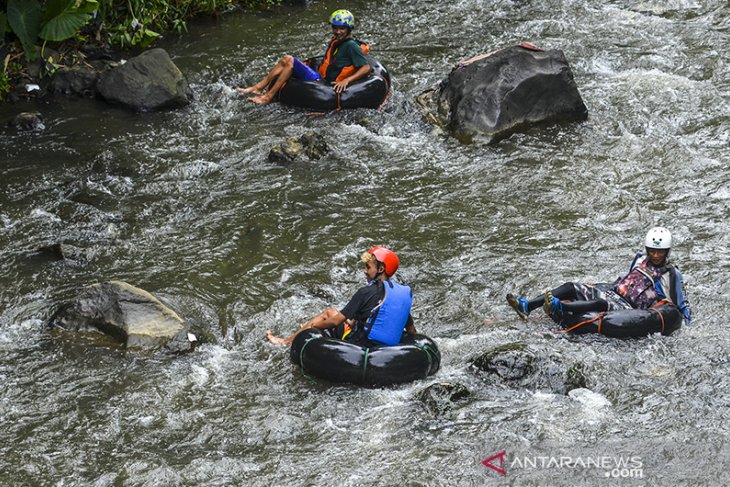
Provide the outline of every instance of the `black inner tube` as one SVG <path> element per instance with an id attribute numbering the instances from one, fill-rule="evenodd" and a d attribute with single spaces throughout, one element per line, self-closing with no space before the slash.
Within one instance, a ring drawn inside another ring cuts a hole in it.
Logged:
<path id="1" fill-rule="evenodd" d="M 338 95 L 327 81 L 309 81 L 293 78 L 289 79 L 278 93 L 279 101 L 286 105 L 322 111 L 328 111 L 344 109 L 365 108 L 378 109 L 387 99 L 390 92 L 390 75 L 378 60 L 371 56 L 367 56 L 368 61 L 372 68 L 372 72 L 363 78 L 350 84 L 345 91 Z M 315 71 L 323 58 L 310 58 L 310 65 Z"/>
<path id="2" fill-rule="evenodd" d="M 334 382 L 342 382 L 374 386 L 385 385 L 408 382 L 424 378 L 435 373 L 440 367 L 441 356 L 437 346 L 432 339 L 424 335 L 412 335 L 404 334 L 400 344 L 393 346 L 366 347 L 327 337 L 319 329 L 308 329 L 296 336 L 290 351 L 290 360 L 301 367 L 305 373 Z"/>

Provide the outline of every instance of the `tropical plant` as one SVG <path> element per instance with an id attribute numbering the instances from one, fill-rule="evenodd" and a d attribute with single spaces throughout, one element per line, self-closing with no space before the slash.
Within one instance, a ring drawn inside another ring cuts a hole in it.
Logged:
<path id="1" fill-rule="evenodd" d="M 11 88 L 9 81 L 9 77 L 5 71 L 0 71 L 0 101 L 4 100 L 7 93 L 9 93 Z"/>
<path id="2" fill-rule="evenodd" d="M 78 35 L 94 14 L 96 33 L 105 33 L 107 41 L 120 47 L 147 47 L 159 37 L 161 32 L 171 32 L 181 33 L 187 30 L 186 20 L 202 14 L 210 14 L 241 6 L 247 8 L 268 8 L 280 4 L 282 0 L 0 0 L 0 39 L 5 32 L 12 32 L 19 39 L 28 62 L 37 58 L 37 41 L 62 41 Z"/>
<path id="3" fill-rule="evenodd" d="M 45 13 L 43 23 L 39 34 L 39 38 L 50 41 L 61 41 L 69 38 L 75 35 L 91 18 L 91 13 L 98 9 L 98 0 L 47 0 Z"/>
<path id="4" fill-rule="evenodd" d="M 36 0 L 7 0 L 7 22 L 10 28 L 21 42 L 27 60 L 32 61 L 37 57 L 35 45 L 39 38 L 45 41 L 61 41 L 74 36 L 82 26 L 86 24 L 91 17 L 91 13 L 98 9 L 98 0 L 47 0 L 43 6 Z"/>

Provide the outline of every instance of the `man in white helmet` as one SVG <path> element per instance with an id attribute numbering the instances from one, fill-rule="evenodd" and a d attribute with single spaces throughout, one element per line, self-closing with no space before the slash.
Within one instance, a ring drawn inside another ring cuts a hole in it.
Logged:
<path id="1" fill-rule="evenodd" d="M 656 303 L 668 298 L 678 307 L 688 325 L 692 318 L 691 308 L 685 291 L 681 272 L 668 258 L 672 242 L 671 232 L 663 227 L 655 227 L 649 230 L 644 240 L 646 254 L 637 253 L 633 260 L 628 274 L 620 278 L 612 284 L 589 284 L 569 282 L 530 300 L 524 297 L 513 294 L 507 294 L 507 302 L 523 320 L 536 308 L 543 307 L 546 313 L 555 318 L 560 319 L 564 313 L 578 314 L 593 311 L 603 312 L 620 309 L 648 309 Z"/>

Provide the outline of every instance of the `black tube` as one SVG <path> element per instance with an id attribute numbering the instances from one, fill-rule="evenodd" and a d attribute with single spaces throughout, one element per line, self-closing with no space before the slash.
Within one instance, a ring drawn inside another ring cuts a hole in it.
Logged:
<path id="1" fill-rule="evenodd" d="M 379 346 L 368 348 L 344 341 L 326 337 L 318 329 L 307 329 L 296 336 L 290 350 L 290 360 L 300 366 L 305 373 L 334 382 L 342 382 L 372 386 L 378 386 L 408 382 L 424 378 L 435 373 L 440 368 L 441 355 L 434 341 L 425 335 L 412 335 L 404 334 L 400 344 L 392 346 Z"/>
<path id="2" fill-rule="evenodd" d="M 286 105 L 322 111 L 328 111 L 340 109 L 365 108 L 379 108 L 389 95 L 390 89 L 390 76 L 386 69 L 374 58 L 367 56 L 368 61 L 373 70 L 370 74 L 348 85 L 347 89 L 338 96 L 333 89 L 331 84 L 325 81 L 307 81 L 299 79 L 290 78 L 279 92 L 278 96 L 281 103 Z M 322 58 L 314 58 L 311 62 L 315 70 Z"/>
<path id="3" fill-rule="evenodd" d="M 635 309 L 610 311 L 605 313 L 591 312 L 579 314 L 572 314 L 566 313 L 558 323 L 565 329 L 577 334 L 596 333 L 610 337 L 624 338 L 645 336 L 655 333 L 660 333 L 664 335 L 670 335 L 681 327 L 683 319 L 681 312 L 674 304 L 669 303 L 645 310 L 639 310 Z M 573 328 L 581 323 L 585 324 Z"/>

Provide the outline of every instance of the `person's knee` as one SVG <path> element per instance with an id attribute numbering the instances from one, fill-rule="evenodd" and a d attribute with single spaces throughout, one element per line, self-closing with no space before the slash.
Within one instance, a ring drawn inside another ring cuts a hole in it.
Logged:
<path id="1" fill-rule="evenodd" d="M 294 62 L 294 57 L 290 55 L 286 55 L 280 60 L 279 64 L 285 67 L 292 68 L 293 68 Z"/>

